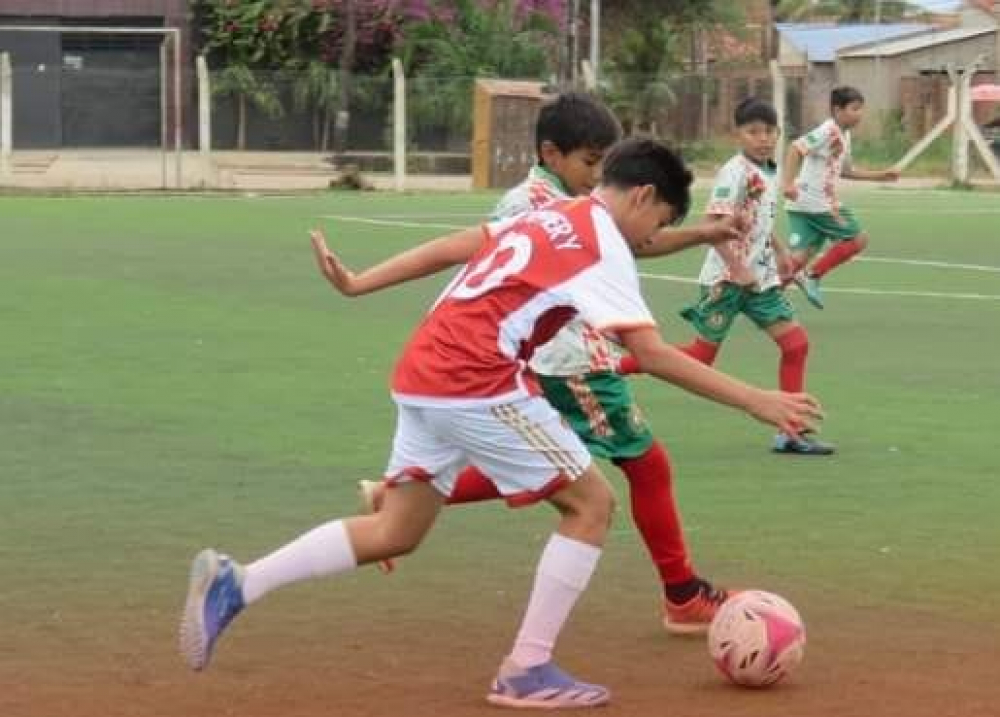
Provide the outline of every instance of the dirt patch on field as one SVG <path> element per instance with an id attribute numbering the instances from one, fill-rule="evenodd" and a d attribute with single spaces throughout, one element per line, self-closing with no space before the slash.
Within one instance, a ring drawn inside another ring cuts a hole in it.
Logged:
<path id="1" fill-rule="evenodd" d="M 139 717 L 166 716 L 313 717 L 385 715 L 416 717 L 498 714 L 482 697 L 513 627 L 508 613 L 499 621 L 470 608 L 448 619 L 421 619 L 433 610 L 401 603 L 384 611 L 356 604 L 332 607 L 294 599 L 254 608 L 254 619 L 241 618 L 221 645 L 215 662 L 206 674 L 189 674 L 174 653 L 173 617 L 158 613 L 134 625 L 87 625 L 16 633 L 22 643 L 0 647 L 0 714 L 4 717 Z M 615 701 L 599 714 L 696 717 L 788 715 L 822 717 L 991 717 L 1000 714 L 1000 634 L 993 628 L 958 622 L 949 625 L 925 614 L 812 606 L 807 660 L 787 684 L 760 692 L 725 685 L 708 660 L 703 640 L 671 638 L 660 631 L 653 613 L 622 616 L 612 605 L 585 604 L 565 634 L 559 653 L 563 665 L 587 679 L 611 685 Z"/>

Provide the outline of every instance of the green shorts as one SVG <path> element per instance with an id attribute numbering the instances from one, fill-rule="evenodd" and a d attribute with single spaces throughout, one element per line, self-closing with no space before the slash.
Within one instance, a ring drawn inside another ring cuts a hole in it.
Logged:
<path id="1" fill-rule="evenodd" d="M 840 222 L 830 213 L 810 213 L 788 210 L 789 247 L 795 252 L 804 251 L 814 253 L 821 250 L 826 241 L 845 241 L 858 236 L 862 230 L 858 220 L 850 209 L 843 207 L 839 210 Z"/>
<path id="2" fill-rule="evenodd" d="M 573 430 L 583 441 L 593 456 L 610 460 L 635 458 L 647 452 L 653 443 L 653 437 L 625 379 L 614 372 L 604 371 L 579 376 L 567 377 L 538 376 L 545 395 L 554 408 L 566 419 Z"/>
<path id="3" fill-rule="evenodd" d="M 755 292 L 731 283 L 722 283 L 712 287 L 702 286 L 700 290 L 700 300 L 680 312 L 681 316 L 692 324 L 701 336 L 712 343 L 721 343 L 726 337 L 737 315 L 741 313 L 746 314 L 760 329 L 765 329 L 781 321 L 794 321 L 794 310 L 781 288 L 773 287 L 762 292 Z"/>

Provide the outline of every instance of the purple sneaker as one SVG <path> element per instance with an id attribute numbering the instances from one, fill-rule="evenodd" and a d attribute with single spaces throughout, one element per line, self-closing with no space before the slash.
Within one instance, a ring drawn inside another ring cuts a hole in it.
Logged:
<path id="1" fill-rule="evenodd" d="M 603 706 L 610 701 L 610 691 L 605 687 L 578 681 L 561 670 L 552 662 L 525 669 L 521 668 L 508 659 L 504 661 L 487 697 L 487 701 L 497 706 L 519 708 L 554 709 L 567 709 Z"/>
<path id="2" fill-rule="evenodd" d="M 192 564 L 188 593 L 180 628 L 180 648 L 183 656 L 191 669 L 201 671 L 207 666 L 215 643 L 223 631 L 244 607 L 242 588 L 243 568 L 230 558 L 210 549 L 205 549 L 196 556 Z"/>

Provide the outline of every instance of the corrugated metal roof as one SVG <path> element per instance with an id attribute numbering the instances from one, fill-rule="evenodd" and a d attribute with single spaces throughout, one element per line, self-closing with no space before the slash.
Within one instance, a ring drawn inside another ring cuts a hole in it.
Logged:
<path id="1" fill-rule="evenodd" d="M 902 38 L 894 41 L 886 42 L 840 53 L 841 57 L 893 56 L 952 42 L 959 41 L 986 34 L 995 33 L 996 28 L 960 28 L 949 30 L 928 32 L 912 37 Z"/>
<path id="2" fill-rule="evenodd" d="M 944 14 L 955 13 L 961 10 L 964 4 L 963 0 L 908 0 L 910 5 L 918 7 L 926 12 Z"/>
<path id="3" fill-rule="evenodd" d="M 834 62 L 838 50 L 869 42 L 895 38 L 928 30 L 929 25 L 920 23 L 886 24 L 859 24 L 847 25 L 804 23 L 777 23 L 776 28 L 790 43 L 805 53 L 810 62 Z"/>

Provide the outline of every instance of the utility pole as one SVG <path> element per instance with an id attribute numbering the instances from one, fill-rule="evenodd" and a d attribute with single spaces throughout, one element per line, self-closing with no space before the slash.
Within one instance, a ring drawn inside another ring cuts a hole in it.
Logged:
<path id="1" fill-rule="evenodd" d="M 601 5 L 600 0 L 591 0 L 590 9 L 590 60 L 595 86 L 599 82 L 600 76 L 600 21 Z"/>
<path id="2" fill-rule="evenodd" d="M 568 8 L 570 15 L 568 28 L 569 36 L 569 61 L 570 65 L 567 77 L 570 83 L 575 85 L 578 77 L 579 67 L 579 30 L 580 0 L 571 0 Z"/>
<path id="3" fill-rule="evenodd" d="M 880 32 L 876 32 L 876 39 L 874 65 L 875 87 L 875 92 L 879 98 L 878 119 L 878 126 L 882 126 L 882 118 L 884 111 L 885 94 L 882 89 L 881 85 L 882 79 L 881 54 L 881 49 L 882 37 Z M 876 27 L 881 26 L 882 10 L 882 0 L 875 0 L 874 19 Z"/>

